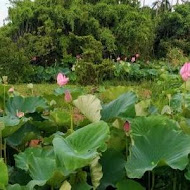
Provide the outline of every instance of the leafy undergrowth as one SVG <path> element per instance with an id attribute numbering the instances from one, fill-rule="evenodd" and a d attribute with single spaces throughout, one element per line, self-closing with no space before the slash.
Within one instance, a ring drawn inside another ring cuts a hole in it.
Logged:
<path id="1" fill-rule="evenodd" d="M 160 83 L 155 82 L 151 84 L 147 82 L 141 85 L 133 84 L 126 86 L 111 86 L 87 87 L 83 88 L 75 86 L 67 86 L 56 88 L 56 85 L 35 85 L 25 89 L 20 85 L 15 87 L 16 91 L 8 91 L 9 85 L 1 85 L 0 100 L 0 189 L 17 190 L 43 190 L 47 189 L 74 190 L 88 190 L 92 189 L 103 190 L 109 189 L 128 190 L 149 190 L 188 189 L 190 176 L 190 164 L 189 160 L 190 146 L 190 94 L 187 83 L 186 90 L 180 82 L 177 88 L 168 89 L 168 84 Z"/>

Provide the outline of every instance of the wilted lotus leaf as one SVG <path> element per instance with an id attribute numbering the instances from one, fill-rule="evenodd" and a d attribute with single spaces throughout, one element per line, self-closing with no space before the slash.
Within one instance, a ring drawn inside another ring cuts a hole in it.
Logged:
<path id="1" fill-rule="evenodd" d="M 68 181 L 64 181 L 64 182 L 60 188 L 59 190 L 71 190 L 71 186 L 69 182 Z"/>
<path id="2" fill-rule="evenodd" d="M 100 112 L 102 108 L 100 100 L 97 98 L 95 97 L 97 96 L 91 95 L 90 94 L 88 95 L 79 96 L 78 99 L 74 100 L 73 103 L 91 122 L 95 122 L 100 121 L 101 116 Z"/>
<path id="3" fill-rule="evenodd" d="M 150 106 L 151 100 L 149 99 L 145 100 L 144 100 L 136 104 L 135 105 L 136 116 L 144 116 L 148 115 L 148 107 Z"/>

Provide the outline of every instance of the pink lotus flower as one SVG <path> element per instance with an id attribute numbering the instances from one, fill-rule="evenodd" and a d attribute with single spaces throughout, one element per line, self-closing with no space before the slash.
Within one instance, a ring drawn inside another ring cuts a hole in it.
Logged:
<path id="1" fill-rule="evenodd" d="M 190 61 L 189 63 L 185 63 L 180 70 L 180 74 L 183 80 L 185 81 L 189 80 L 190 76 Z"/>
<path id="2" fill-rule="evenodd" d="M 130 123 L 127 121 L 126 121 L 123 127 L 125 132 L 129 132 L 131 128 Z"/>
<path id="3" fill-rule="evenodd" d="M 17 111 L 16 115 L 19 119 L 20 118 L 24 117 L 24 112 L 19 112 Z"/>
<path id="4" fill-rule="evenodd" d="M 121 59 L 120 57 L 117 57 L 117 58 L 118 63 Z"/>
<path id="5" fill-rule="evenodd" d="M 137 59 L 138 57 L 139 59 L 140 55 L 138 53 L 135 55 Z"/>
<path id="6" fill-rule="evenodd" d="M 40 145 L 41 140 L 37 139 L 33 139 L 35 140 L 31 140 L 29 144 L 29 147 L 38 147 L 39 143 Z"/>
<path id="7" fill-rule="evenodd" d="M 71 93 L 67 90 L 66 89 L 65 96 L 65 102 L 69 102 L 68 103 L 72 101 L 72 97 Z"/>
<path id="8" fill-rule="evenodd" d="M 76 56 L 77 59 L 81 59 L 81 56 L 79 55 Z"/>
<path id="9" fill-rule="evenodd" d="M 133 58 L 132 56 L 131 61 L 133 64 L 136 60 L 136 58 L 134 57 Z"/>
<path id="10" fill-rule="evenodd" d="M 9 93 L 13 93 L 14 91 L 14 87 L 11 87 L 8 91 Z"/>
<path id="11" fill-rule="evenodd" d="M 37 59 L 37 57 L 35 55 L 32 59 L 32 61 L 36 61 Z"/>
<path id="12" fill-rule="evenodd" d="M 60 73 L 57 75 L 57 83 L 59 86 L 63 86 L 67 84 L 69 80 L 69 78 L 67 78 L 64 74 Z"/>

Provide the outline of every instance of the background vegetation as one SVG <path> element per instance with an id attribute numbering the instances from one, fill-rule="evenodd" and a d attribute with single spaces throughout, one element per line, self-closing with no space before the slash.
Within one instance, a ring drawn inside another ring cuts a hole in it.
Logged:
<path id="1" fill-rule="evenodd" d="M 130 62 L 132 57 L 137 53 L 140 54 L 140 60 L 146 63 L 148 60 L 167 58 L 168 62 L 177 65 L 183 64 L 185 57 L 188 57 L 190 53 L 190 3 L 186 3 L 171 7 L 168 1 L 164 0 L 155 2 L 153 8 L 147 7 L 140 7 L 139 1 L 127 0 L 100 0 L 96 1 L 90 0 L 71 0 L 67 1 L 57 0 L 11 0 L 11 8 L 9 8 L 8 24 L 0 28 L 0 76 L 9 75 L 9 82 L 51 82 L 54 78 L 55 74 L 65 68 L 71 69 L 74 64 L 78 63 L 78 72 L 76 67 L 76 74 L 82 72 L 77 80 L 83 83 L 86 75 L 90 73 L 94 73 L 93 78 L 98 78 L 93 81 L 89 80 L 90 83 L 101 82 L 101 80 L 109 79 L 114 76 L 112 74 L 113 59 L 116 60 L 118 56 L 122 59 Z M 76 80 L 76 76 L 72 75 L 71 79 Z M 104 71 L 100 72 L 105 67 Z"/>

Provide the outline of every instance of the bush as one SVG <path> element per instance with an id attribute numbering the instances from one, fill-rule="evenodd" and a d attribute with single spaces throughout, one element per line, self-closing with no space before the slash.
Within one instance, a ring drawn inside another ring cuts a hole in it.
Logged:
<path id="1" fill-rule="evenodd" d="M 168 52 L 166 57 L 170 64 L 174 65 L 172 66 L 177 66 L 181 65 L 185 62 L 189 60 L 184 56 L 184 55 L 182 50 L 178 48 L 171 48 Z"/>
<path id="2" fill-rule="evenodd" d="M 111 60 L 105 59 L 107 60 L 102 60 L 104 61 L 100 64 L 95 64 L 91 62 L 87 62 L 83 60 L 78 61 L 76 65 L 75 66 L 75 70 L 77 77 L 78 82 L 83 85 L 94 84 L 98 84 L 102 82 L 103 80 L 107 79 L 111 79 L 113 76 L 113 69 L 114 71 L 113 63 Z"/>
<path id="3" fill-rule="evenodd" d="M 24 50 L 17 47 L 16 44 L 11 41 L 11 39 L 3 36 L 0 36 L 0 42 L 1 40 L 0 47 L 0 56 L 1 60 L 0 65 L 0 76 L 4 76 L 2 75 L 8 76 L 8 79 L 10 83 L 21 82 L 30 80 L 29 79 L 29 74 L 32 72 L 30 64 L 29 66 L 29 61 L 25 55 L 24 54 Z"/>

